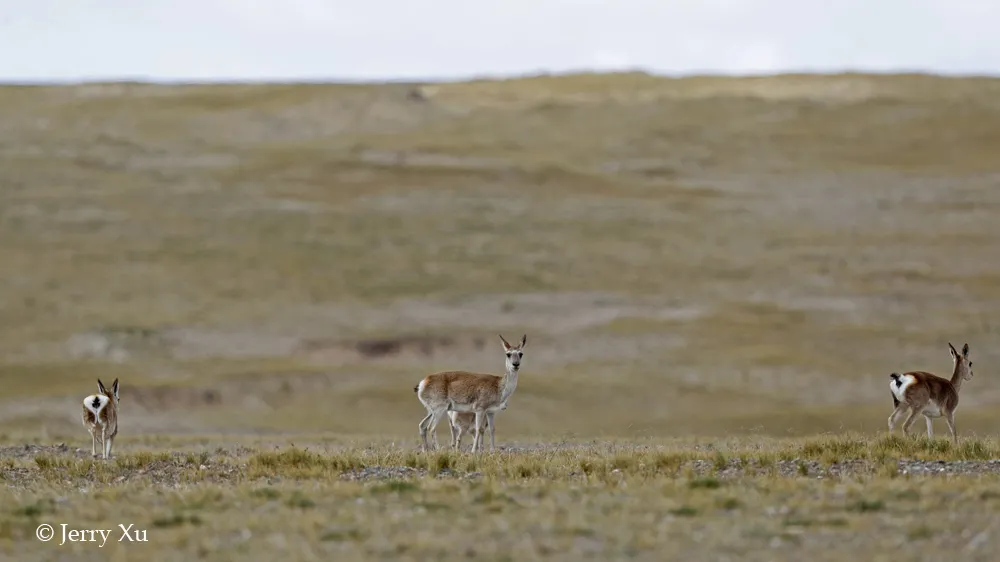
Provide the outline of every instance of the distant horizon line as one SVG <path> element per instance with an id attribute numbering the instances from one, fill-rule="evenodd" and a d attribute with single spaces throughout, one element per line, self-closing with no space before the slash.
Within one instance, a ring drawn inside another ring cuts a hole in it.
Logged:
<path id="1" fill-rule="evenodd" d="M 1000 79 L 1000 70 L 991 72 L 945 72 L 922 69 L 872 70 L 853 69 L 827 70 L 791 69 L 765 72 L 732 72 L 716 71 L 658 72 L 640 68 L 600 70 L 590 69 L 552 71 L 539 71 L 515 73 L 490 73 L 427 77 L 380 77 L 361 78 L 311 77 L 203 78 L 187 77 L 165 78 L 128 76 L 124 75 L 63 78 L 59 79 L 27 78 L 0 78 L 0 86 L 71 86 L 105 84 L 185 85 L 367 85 L 410 84 L 437 84 L 502 81 L 549 77 L 633 75 L 638 74 L 659 78 L 678 79 L 713 78 L 770 78 L 800 76 L 820 77 L 847 76 L 921 76 L 954 79 Z"/>

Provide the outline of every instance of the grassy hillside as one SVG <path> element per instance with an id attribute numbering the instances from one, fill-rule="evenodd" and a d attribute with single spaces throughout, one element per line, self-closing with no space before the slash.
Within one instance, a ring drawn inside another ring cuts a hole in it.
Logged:
<path id="1" fill-rule="evenodd" d="M 1000 80 L 865 75 L 669 79 L 625 73 L 446 84 L 168 86 L 107 84 L 0 88 L 0 557 L 21 560 L 371 560 L 544 559 L 833 560 L 994 559 L 1000 444 L 1000 384 L 994 376 L 1000 297 Z M 497 454 L 416 451 L 421 408 L 411 387 L 435 369 L 501 372 L 503 360 L 498 334 L 528 338 L 518 389 L 496 421 Z M 885 436 L 889 372 L 916 369 L 950 373 L 949 343 L 970 345 L 976 377 L 963 388 L 956 422 L 963 439 L 954 446 L 939 421 L 936 440 Z M 121 428 L 112 461 L 92 460 L 78 405 L 98 379 L 121 378 Z M 112 531 L 108 544 L 61 542 L 61 526 Z M 119 543 L 119 524 L 145 531 L 147 543 Z M 35 535 L 42 524 L 53 525 L 57 537 L 46 543 Z"/>
<path id="2" fill-rule="evenodd" d="M 882 431 L 891 408 L 886 379 L 891 371 L 922 369 L 951 374 L 947 342 L 970 344 L 978 376 L 966 386 L 956 423 L 965 434 L 1000 430 L 1000 385 L 993 376 L 1000 305 L 1000 80 L 861 75 L 670 79 L 627 73 L 446 84 L 162 86 L 127 84 L 0 88 L 0 380 L 5 385 L 0 420 L 8 441 L 39 438 L 87 442 L 74 405 L 97 384 L 120 375 L 127 434 L 327 432 L 388 436 L 412 445 L 422 413 L 411 386 L 428 371 L 461 368 L 499 373 L 503 364 L 498 334 L 529 337 L 520 383 L 507 412 L 497 417 L 499 442 L 515 437 L 794 434 L 847 430 Z"/>

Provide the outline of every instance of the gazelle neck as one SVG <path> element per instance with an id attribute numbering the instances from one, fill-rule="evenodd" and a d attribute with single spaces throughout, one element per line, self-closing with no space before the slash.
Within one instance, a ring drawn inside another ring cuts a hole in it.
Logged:
<path id="1" fill-rule="evenodd" d="M 951 380 L 953 386 L 956 391 L 960 391 L 962 384 L 964 380 L 964 374 L 961 361 L 956 361 Z"/>
<path id="2" fill-rule="evenodd" d="M 506 371 L 500 382 L 500 390 L 502 401 L 505 401 L 514 391 L 516 387 L 518 379 L 518 370 L 508 361 L 506 364 Z"/>

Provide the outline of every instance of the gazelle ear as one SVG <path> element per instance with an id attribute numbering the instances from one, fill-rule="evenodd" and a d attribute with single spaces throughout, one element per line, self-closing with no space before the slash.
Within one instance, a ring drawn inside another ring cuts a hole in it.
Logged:
<path id="1" fill-rule="evenodd" d="M 502 334 L 498 334 L 503 343 L 504 349 L 506 350 L 510 350 L 512 346 L 503 338 Z"/>
<path id="2" fill-rule="evenodd" d="M 98 379 L 99 391 L 102 394 L 107 394 L 107 390 L 103 383 L 100 379 Z"/>
<path id="3" fill-rule="evenodd" d="M 119 381 L 117 377 L 113 382 L 112 386 L 112 390 L 115 397 L 116 398 L 118 397 L 119 391 Z"/>
<path id="4" fill-rule="evenodd" d="M 952 357 L 956 359 L 958 358 L 958 353 L 952 344 L 949 341 L 948 346 L 949 346 Z"/>
<path id="5" fill-rule="evenodd" d="M 966 343 L 965 343 L 962 350 L 962 355 L 966 357 L 967 359 L 969 352 L 969 345 Z"/>
<path id="6" fill-rule="evenodd" d="M 518 346 L 521 348 L 523 348 L 526 344 L 526 334 L 523 335 L 520 345 Z"/>

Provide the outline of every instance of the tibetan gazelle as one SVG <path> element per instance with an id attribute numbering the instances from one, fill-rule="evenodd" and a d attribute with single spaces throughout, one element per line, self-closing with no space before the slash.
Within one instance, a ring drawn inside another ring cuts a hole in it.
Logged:
<path id="1" fill-rule="evenodd" d="M 485 419 L 490 418 L 491 442 L 491 451 L 494 450 L 492 414 L 505 408 L 507 401 L 517 387 L 518 373 L 526 340 L 526 333 L 518 346 L 512 346 L 500 335 L 506 357 L 506 370 L 503 376 L 473 373 L 465 371 L 447 371 L 428 375 L 413 388 L 417 396 L 428 412 L 419 425 L 424 451 L 428 449 L 428 431 L 432 434 L 435 450 L 438 446 L 436 430 L 438 424 L 448 411 L 475 413 L 473 452 L 482 451 L 482 431 Z"/>
<path id="2" fill-rule="evenodd" d="M 98 378 L 99 394 L 90 395 L 83 400 L 82 422 L 92 436 L 92 455 L 96 457 L 97 453 L 96 449 L 98 440 L 102 443 L 103 459 L 110 459 L 113 441 L 117 434 L 118 427 L 119 381 L 115 378 L 110 392 Z"/>
<path id="3" fill-rule="evenodd" d="M 954 420 L 955 411 L 959 402 L 959 392 L 963 382 L 973 378 L 972 363 L 969 359 L 969 345 L 965 344 L 960 354 L 949 341 L 949 347 L 954 363 L 953 373 L 950 380 L 927 372 L 917 371 L 890 374 L 890 381 L 889 385 L 893 398 L 895 409 L 888 419 L 889 433 L 894 430 L 896 421 L 909 410 L 909 414 L 903 425 L 904 435 L 908 435 L 908 431 L 918 414 L 922 414 L 926 421 L 928 439 L 933 437 L 932 418 L 944 417 L 954 442 L 958 441 Z"/>
<path id="4" fill-rule="evenodd" d="M 447 413 L 449 419 L 452 438 L 452 446 L 455 450 L 460 449 L 463 434 L 467 432 L 473 433 L 475 425 L 475 414 L 472 412 L 457 412 L 450 409 Z M 494 445 L 495 424 L 494 421 L 494 412 L 488 412 L 485 421 L 485 425 L 489 430 L 491 441 L 491 449 Z M 506 407 L 506 402 L 500 409 L 505 411 Z"/>

